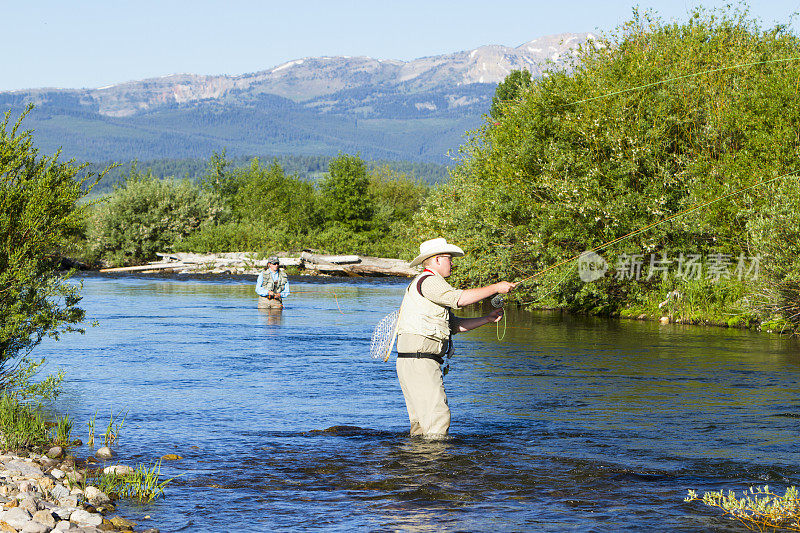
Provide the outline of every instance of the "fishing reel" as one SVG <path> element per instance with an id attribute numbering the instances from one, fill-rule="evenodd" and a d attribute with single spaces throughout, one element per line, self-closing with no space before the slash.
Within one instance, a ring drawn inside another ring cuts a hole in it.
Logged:
<path id="1" fill-rule="evenodd" d="M 505 300 L 502 294 L 498 293 L 490 300 L 491 305 L 495 308 L 503 308 L 505 303 Z"/>

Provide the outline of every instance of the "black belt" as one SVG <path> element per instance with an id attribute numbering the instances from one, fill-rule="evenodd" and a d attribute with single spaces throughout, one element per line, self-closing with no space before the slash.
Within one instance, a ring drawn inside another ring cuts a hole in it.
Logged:
<path id="1" fill-rule="evenodd" d="M 418 353 L 398 353 L 397 358 L 407 358 L 426 359 L 430 359 L 435 361 L 440 365 L 444 363 L 444 359 L 442 355 L 438 354 L 426 353 L 416 352 Z"/>

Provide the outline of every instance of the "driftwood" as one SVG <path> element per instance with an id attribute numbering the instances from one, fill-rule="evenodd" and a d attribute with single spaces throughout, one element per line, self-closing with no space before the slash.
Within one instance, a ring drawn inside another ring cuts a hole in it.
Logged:
<path id="1" fill-rule="evenodd" d="M 208 274 L 257 274 L 268 267 L 267 259 L 256 259 L 256 254 L 248 253 L 198 254 L 188 253 L 159 253 L 160 260 L 146 265 L 101 269 L 100 272 L 153 272 L 158 271 L 178 273 Z M 353 255 L 325 255 L 303 252 L 297 257 L 279 257 L 280 265 L 298 267 L 302 273 L 325 275 L 354 276 L 404 276 L 408 277 L 416 275 L 417 270 L 409 267 L 409 263 L 398 259 L 369 257 Z"/>

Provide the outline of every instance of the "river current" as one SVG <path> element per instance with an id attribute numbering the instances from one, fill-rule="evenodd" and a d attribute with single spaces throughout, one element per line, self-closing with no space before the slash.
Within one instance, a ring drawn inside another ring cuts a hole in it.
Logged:
<path id="1" fill-rule="evenodd" d="M 748 331 L 510 312 L 504 339 L 492 325 L 456 337 L 457 353 L 445 381 L 452 414 L 451 440 L 432 443 L 408 437 L 408 419 L 393 365 L 368 358 L 371 329 L 385 315 L 398 307 L 406 281 L 292 279 L 293 294 L 282 312 L 257 309 L 252 280 L 212 280 L 135 277 L 83 277 L 82 305 L 98 326 L 39 345 L 32 355 L 47 358 L 46 372 L 65 369 L 64 392 L 55 406 L 77 420 L 73 434 L 86 440 L 89 420 L 94 417 L 100 434 L 111 417 L 127 413 L 115 448 L 123 464 L 152 463 L 164 454 L 177 453 L 183 459 L 162 464 L 162 475 L 177 478 L 167 486 L 165 498 L 145 506 L 120 503 L 120 513 L 144 526 L 167 531 L 261 531 L 306 529 L 340 531 L 742 531 L 742 527 L 699 504 L 682 502 L 688 490 L 740 490 L 766 484 L 779 491 L 800 483 L 800 397 L 800 349 L 796 340 Z M 85 445 L 74 452 L 84 457 L 92 451 Z"/>

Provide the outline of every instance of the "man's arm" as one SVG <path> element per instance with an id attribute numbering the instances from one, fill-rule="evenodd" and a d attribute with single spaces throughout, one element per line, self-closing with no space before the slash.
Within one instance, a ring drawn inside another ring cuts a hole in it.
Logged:
<path id="1" fill-rule="evenodd" d="M 454 317 L 455 321 L 455 332 L 465 332 L 490 323 L 498 322 L 503 317 L 503 308 L 499 309 L 495 309 L 485 316 L 473 318 L 464 318 Z"/>
<path id="2" fill-rule="evenodd" d="M 264 272 L 260 273 L 256 282 L 256 286 L 255 289 L 256 293 L 260 296 L 265 297 L 268 295 L 267 291 L 263 286 L 263 273 Z"/>
<path id="3" fill-rule="evenodd" d="M 287 280 L 284 287 L 283 292 L 282 290 L 280 294 L 281 298 L 285 298 L 290 295 L 289 281 Z"/>
<path id="4" fill-rule="evenodd" d="M 502 281 L 497 283 L 483 287 L 464 290 L 458 300 L 457 307 L 463 307 L 477 302 L 495 295 L 496 294 L 506 294 L 516 286 L 516 283 Z"/>

